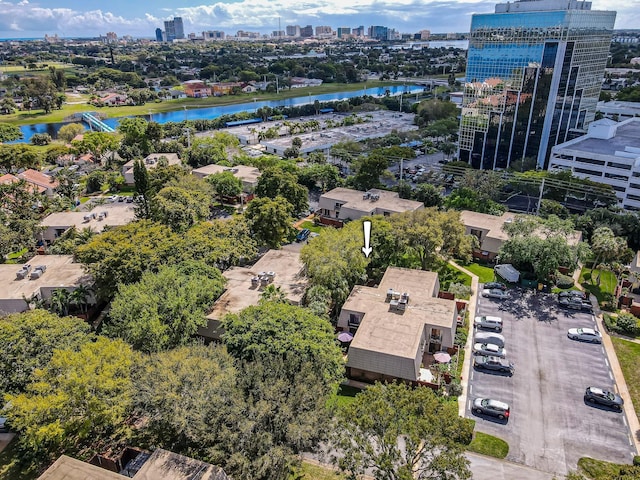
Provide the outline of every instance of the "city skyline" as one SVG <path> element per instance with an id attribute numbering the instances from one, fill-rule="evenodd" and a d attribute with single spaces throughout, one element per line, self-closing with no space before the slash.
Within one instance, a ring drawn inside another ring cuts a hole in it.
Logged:
<path id="1" fill-rule="evenodd" d="M 495 2 L 482 0 L 468 0 L 457 2 L 446 0 L 403 0 L 399 1 L 343 0 L 297 2 L 292 0 L 229 0 L 208 4 L 200 0 L 189 0 L 179 3 L 169 0 L 158 0 L 151 6 L 139 2 L 111 1 L 106 8 L 104 3 L 97 0 L 86 0 L 81 10 L 76 0 L 42 0 L 38 2 L 26 0 L 0 0 L 0 38 L 36 38 L 56 34 L 63 37 L 92 37 L 111 30 L 121 36 L 152 37 L 155 29 L 174 17 L 183 17 L 185 33 L 200 33 L 207 30 L 223 30 L 233 34 L 238 30 L 249 30 L 267 34 L 286 25 L 329 25 L 336 29 L 343 26 L 386 25 L 406 34 L 426 29 L 435 33 L 468 32 L 471 24 L 471 15 L 475 13 L 491 13 Z M 640 25 L 640 0 L 617 2 L 610 0 L 596 0 L 593 9 L 618 11 L 615 29 L 630 29 Z"/>

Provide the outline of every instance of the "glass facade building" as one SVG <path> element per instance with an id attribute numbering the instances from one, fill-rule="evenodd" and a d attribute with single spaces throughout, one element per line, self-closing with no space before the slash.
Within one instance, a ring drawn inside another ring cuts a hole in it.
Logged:
<path id="1" fill-rule="evenodd" d="M 590 2 L 571 0 L 522 0 L 516 2 L 496 5 L 496 14 L 473 14 L 471 27 L 459 138 L 459 159 L 482 169 L 508 168 L 512 162 L 528 158 L 535 159 L 539 168 L 545 168 L 552 147 L 584 133 L 594 117 L 608 55 L 616 13 L 608 11 L 592 11 Z"/>

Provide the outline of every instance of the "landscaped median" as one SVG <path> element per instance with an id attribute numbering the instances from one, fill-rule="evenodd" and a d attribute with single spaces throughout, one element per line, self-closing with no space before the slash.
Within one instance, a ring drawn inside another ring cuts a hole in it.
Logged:
<path id="1" fill-rule="evenodd" d="M 625 379 L 635 410 L 636 415 L 640 416 L 640 370 L 637 365 L 640 365 L 640 343 L 630 341 L 615 337 L 611 337 L 621 369 Z"/>
<path id="2" fill-rule="evenodd" d="M 481 432 L 475 431 L 471 442 L 466 449 L 468 451 L 500 459 L 504 459 L 507 455 L 509 451 L 509 446 L 507 442 L 497 437 Z"/>
<path id="3" fill-rule="evenodd" d="M 624 480 L 632 480 L 640 478 L 640 468 L 636 463 L 640 460 L 639 456 L 634 458 L 634 465 L 622 465 L 594 459 L 593 458 L 583 457 L 578 462 L 579 474 L 585 476 L 590 480 L 611 480 L 615 479 Z M 578 478 L 585 478 L 583 477 L 575 477 Z"/>

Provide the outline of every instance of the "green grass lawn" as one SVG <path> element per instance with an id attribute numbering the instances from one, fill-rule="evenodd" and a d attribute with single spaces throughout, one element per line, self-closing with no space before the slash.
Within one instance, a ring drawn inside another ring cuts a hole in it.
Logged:
<path id="1" fill-rule="evenodd" d="M 108 118 L 120 117 L 136 115 L 146 115 L 181 110 L 187 107 L 187 119 L 189 109 L 229 105 L 250 102 L 254 99 L 258 101 L 271 100 L 281 100 L 308 95 L 314 95 L 347 91 L 355 91 L 369 88 L 393 85 L 397 85 L 397 82 L 385 81 L 368 81 L 364 83 L 346 84 L 334 83 L 305 88 L 303 92 L 298 89 L 284 90 L 279 93 L 262 93 L 231 95 L 219 97 L 195 98 L 189 98 L 147 103 L 143 105 L 114 107 L 98 107 L 83 103 L 64 104 L 62 108 L 44 115 L 44 110 L 20 111 L 10 115 L 2 115 L 2 122 L 20 125 L 61 122 L 71 115 L 81 112 L 89 111 L 102 113 Z M 67 102 L 75 102 L 79 100 L 75 97 L 69 97 Z"/>
<path id="2" fill-rule="evenodd" d="M 503 440 L 497 437 L 480 432 L 474 432 L 474 437 L 471 443 L 467 446 L 467 450 L 473 452 L 501 459 L 504 459 L 507 455 L 509 451 L 509 445 Z"/>
<path id="3" fill-rule="evenodd" d="M 7 258 L 11 260 L 18 259 L 25 255 L 28 251 L 28 250 L 29 249 L 25 248 L 21 250 L 16 252 L 13 252 L 7 255 Z"/>
<path id="4" fill-rule="evenodd" d="M 613 295 L 616 287 L 617 281 L 614 273 L 606 270 L 600 270 L 587 268 L 583 268 L 580 277 L 579 281 L 583 288 L 595 295 L 599 302 L 605 301 L 606 294 Z M 599 286 L 596 279 L 599 275 Z"/>
<path id="5" fill-rule="evenodd" d="M 308 228 L 311 232 L 319 233 L 321 232 L 323 227 L 317 225 L 312 221 L 305 221 L 300 225 L 300 229 Z"/>
<path id="6" fill-rule="evenodd" d="M 300 468 L 290 475 L 289 480 L 346 480 L 346 476 L 328 467 L 309 463 L 305 461 L 303 461 Z"/>
<path id="7" fill-rule="evenodd" d="M 640 344 L 615 337 L 611 337 L 620 365 L 628 387 L 631 398 L 635 408 L 636 415 L 640 416 L 640 368 L 637 367 L 640 365 Z"/>
<path id="8" fill-rule="evenodd" d="M 479 277 L 479 283 L 485 283 L 490 282 L 495 280 L 495 276 L 493 268 L 474 262 L 470 264 L 463 267 Z"/>
<path id="9" fill-rule="evenodd" d="M 590 480 L 610 480 L 616 478 L 620 471 L 621 465 L 617 464 L 585 457 L 579 459 L 578 464 L 579 471 L 587 476 Z"/>
<path id="10" fill-rule="evenodd" d="M 339 408 L 346 406 L 350 404 L 354 401 L 356 395 L 362 391 L 357 388 L 346 385 L 340 385 L 338 391 L 329 401 L 330 404 L 338 407 Z"/>

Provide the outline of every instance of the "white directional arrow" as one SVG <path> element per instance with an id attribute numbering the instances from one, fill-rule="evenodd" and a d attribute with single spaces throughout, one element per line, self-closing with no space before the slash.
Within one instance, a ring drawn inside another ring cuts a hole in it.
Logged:
<path id="1" fill-rule="evenodd" d="M 366 255 L 364 256 L 368 258 L 368 257 L 372 251 L 372 247 L 370 247 L 371 224 L 371 221 L 364 221 L 363 223 L 364 235 L 364 245 L 362 248 L 362 252 Z"/>

